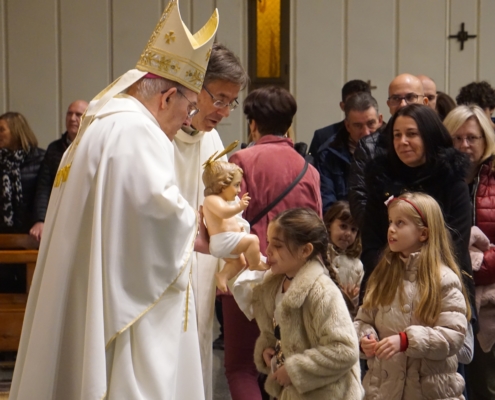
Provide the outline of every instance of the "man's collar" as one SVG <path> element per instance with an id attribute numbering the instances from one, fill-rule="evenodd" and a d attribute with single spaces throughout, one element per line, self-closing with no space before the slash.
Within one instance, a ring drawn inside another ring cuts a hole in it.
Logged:
<path id="1" fill-rule="evenodd" d="M 200 131 L 196 129 L 191 125 L 189 126 L 183 125 L 181 129 L 186 133 L 191 136 L 193 136 L 197 135 Z"/>

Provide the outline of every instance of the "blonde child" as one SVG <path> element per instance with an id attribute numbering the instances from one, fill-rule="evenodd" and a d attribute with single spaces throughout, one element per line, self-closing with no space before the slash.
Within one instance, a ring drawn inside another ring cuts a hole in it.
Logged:
<path id="1" fill-rule="evenodd" d="M 258 370 L 268 375 L 265 388 L 269 394 L 281 400 L 302 399 L 312 400 L 335 399 L 361 399 L 364 393 L 360 382 L 359 353 L 357 338 L 342 293 L 335 282 L 336 276 L 327 259 L 328 239 L 325 225 L 315 212 L 309 209 L 297 208 L 284 211 L 271 221 L 268 227 L 267 262 L 271 269 L 265 275 L 264 282 L 255 287 L 253 295 L 254 314 L 260 330 L 260 335 L 256 342 L 254 358 Z"/>
<path id="2" fill-rule="evenodd" d="M 238 221 L 238 216 L 247 208 L 250 198 L 247 192 L 237 202 L 243 171 L 235 164 L 222 161 L 212 161 L 206 163 L 202 177 L 205 187 L 204 194 L 203 211 L 208 232 L 210 236 L 210 253 L 217 258 L 223 258 L 226 262 L 224 268 L 216 275 L 217 287 L 222 291 L 227 292 L 227 282 L 238 274 L 246 265 L 246 259 L 251 269 L 265 269 L 265 264 L 261 262 L 260 255 L 259 238 L 255 235 L 247 233 Z"/>
<path id="3" fill-rule="evenodd" d="M 328 253 L 331 265 L 337 273 L 342 290 L 348 297 L 352 306 L 350 310 L 351 315 L 355 316 L 358 306 L 360 285 L 364 274 L 363 265 L 359 258 L 362 250 L 360 234 L 357 226 L 351 214 L 348 201 L 336 201 L 325 214 L 324 219 L 324 223 L 327 228 L 330 240 Z"/>
<path id="4" fill-rule="evenodd" d="M 442 212 L 437 202 L 430 196 L 420 193 L 407 193 L 388 201 L 389 228 L 388 233 L 388 246 L 382 258 L 370 277 L 363 303 L 354 322 L 362 351 L 367 358 L 369 369 L 363 381 L 367 399 L 463 399 L 464 379 L 456 373 L 458 361 L 456 355 L 463 345 L 470 309 L 461 280 L 459 269 L 455 261 Z"/>

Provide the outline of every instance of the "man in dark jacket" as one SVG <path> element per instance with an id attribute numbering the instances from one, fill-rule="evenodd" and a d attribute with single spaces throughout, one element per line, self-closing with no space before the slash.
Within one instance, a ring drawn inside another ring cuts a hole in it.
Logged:
<path id="1" fill-rule="evenodd" d="M 36 222 L 30 230 L 30 234 L 39 241 L 41 237 L 43 229 L 45 217 L 52 188 L 60 162 L 65 151 L 75 138 L 77 134 L 82 116 L 88 105 L 87 101 L 81 100 L 76 100 L 69 105 L 66 115 L 66 131 L 60 139 L 56 140 L 49 145 L 40 168 L 34 204 L 34 215 Z"/>
<path id="2" fill-rule="evenodd" d="M 344 121 L 341 121 L 317 130 L 316 130 L 309 149 L 309 154 L 313 156 L 315 167 L 317 167 L 317 153 L 319 149 L 325 142 L 336 134 L 344 125 Z M 355 93 L 365 92 L 371 94 L 370 88 L 369 84 L 361 80 L 351 80 L 342 86 L 342 99 L 339 105 L 342 111 L 344 111 L 344 106 L 347 99 Z"/>
<path id="3" fill-rule="evenodd" d="M 364 179 L 364 172 L 367 163 L 378 155 L 385 153 L 386 143 L 385 136 L 378 132 L 374 133 L 361 139 L 358 144 L 355 151 L 353 161 L 351 164 L 349 178 L 349 192 L 348 196 L 352 215 L 362 231 L 363 225 L 364 213 L 367 197 L 366 187 Z M 428 101 L 424 94 L 423 86 L 420 79 L 413 75 L 405 73 L 397 76 L 392 81 L 389 86 L 389 97 L 387 101 L 391 115 L 393 116 L 397 110 L 409 104 L 415 103 L 427 105 Z M 384 132 L 386 128 L 384 126 L 381 132 Z"/>
<path id="4" fill-rule="evenodd" d="M 382 125 L 382 116 L 378 110 L 378 105 L 375 99 L 368 92 L 362 92 L 350 96 L 345 103 L 344 111 L 345 115 L 344 124 L 335 135 L 329 138 L 319 149 L 316 157 L 318 169 L 320 173 L 320 187 L 324 214 L 333 203 L 339 200 L 347 200 L 348 190 L 348 179 L 350 170 L 350 166 L 357 144 L 360 139 L 373 133 L 379 129 Z"/>

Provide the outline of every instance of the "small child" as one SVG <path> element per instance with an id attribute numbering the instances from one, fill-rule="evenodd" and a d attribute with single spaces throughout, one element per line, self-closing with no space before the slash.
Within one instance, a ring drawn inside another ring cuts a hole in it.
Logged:
<path id="1" fill-rule="evenodd" d="M 354 323 L 359 337 L 362 351 L 368 360 L 369 369 L 363 381 L 367 399 L 463 399 L 464 379 L 456 372 L 458 363 L 457 354 L 464 341 L 470 308 L 459 270 L 455 260 L 442 212 L 437 202 L 431 197 L 422 193 L 407 193 L 388 201 L 389 228 L 388 233 L 388 246 L 382 258 L 369 278 L 363 305 L 359 310 Z"/>
<path id="2" fill-rule="evenodd" d="M 227 284 L 229 280 L 237 275 L 246 265 L 246 258 L 250 269 L 266 269 L 264 264 L 260 259 L 259 239 L 256 235 L 248 234 L 239 224 L 236 216 L 246 209 L 250 199 L 249 194 L 245 193 L 240 201 L 235 201 L 238 194 L 239 194 L 243 170 L 235 164 L 222 161 L 210 161 L 205 164 L 205 169 L 202 176 L 205 185 L 203 211 L 208 232 L 210 236 L 210 253 L 217 258 L 223 258 L 226 262 L 224 268 L 216 274 L 217 287 L 223 292 L 227 292 Z"/>
<path id="3" fill-rule="evenodd" d="M 327 228 L 330 240 L 328 253 L 331 264 L 337 273 L 342 290 L 348 297 L 353 306 L 350 310 L 351 315 L 355 316 L 357 312 L 359 299 L 359 291 L 364 272 L 362 263 L 359 258 L 362 250 L 361 241 L 358 228 L 351 215 L 349 203 L 345 201 L 336 201 L 326 213 L 324 217 L 324 222 Z"/>
<path id="4" fill-rule="evenodd" d="M 260 335 L 256 342 L 254 356 L 257 370 L 268 375 L 265 385 L 266 392 L 279 399 L 305 399 L 309 400 L 338 399 L 360 400 L 364 394 L 360 379 L 359 352 L 357 338 L 342 294 L 335 282 L 336 275 L 327 258 L 328 237 L 324 223 L 313 210 L 301 208 L 296 208 L 282 212 L 270 222 L 267 233 L 268 245 L 266 250 L 267 262 L 271 269 L 265 275 L 263 282 L 255 287 L 253 293 L 254 315 L 260 329 Z"/>

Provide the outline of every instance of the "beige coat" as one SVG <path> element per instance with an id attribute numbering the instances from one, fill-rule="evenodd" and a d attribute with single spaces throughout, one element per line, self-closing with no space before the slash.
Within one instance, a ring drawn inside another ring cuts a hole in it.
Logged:
<path id="1" fill-rule="evenodd" d="M 397 353 L 388 360 L 380 360 L 373 357 L 368 360 L 369 369 L 363 381 L 366 393 L 366 399 L 406 400 L 425 399 L 463 399 L 464 380 L 457 372 L 457 353 L 463 344 L 467 323 L 465 315 L 466 307 L 459 279 L 451 269 L 445 266 L 441 266 L 442 306 L 441 313 L 433 327 L 424 326 L 413 314 L 418 304 L 417 275 L 417 257 L 419 253 L 415 253 L 407 260 L 404 275 L 405 304 L 401 307 L 398 293 L 390 306 L 364 311 L 361 307 L 354 322 L 359 338 L 371 333 L 380 339 L 403 332 L 407 334 L 409 345 L 405 352 Z"/>
<path id="2" fill-rule="evenodd" d="M 285 366 L 292 382 L 290 386 L 283 388 L 269 376 L 265 385 L 267 392 L 281 400 L 310 400 L 344 399 L 353 400 L 362 399 L 364 392 L 360 382 L 359 353 L 357 337 L 353 328 L 350 316 L 340 290 L 328 276 L 323 266 L 317 261 L 311 261 L 306 264 L 295 277 L 280 304 L 280 326 L 282 341 L 282 350 L 286 358 Z M 273 319 L 275 308 L 275 298 L 284 278 L 280 275 L 270 275 L 265 281 L 254 289 L 253 298 L 254 311 L 260 330 L 260 336 L 256 342 L 254 358 L 259 372 L 270 374 L 270 369 L 266 367 L 262 354 L 264 349 L 275 346 L 276 340 L 273 333 Z"/>

